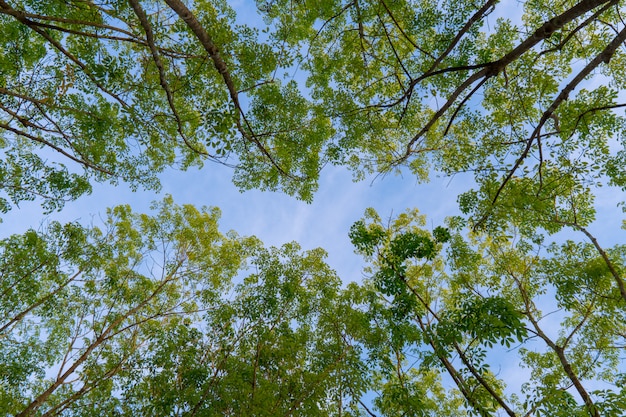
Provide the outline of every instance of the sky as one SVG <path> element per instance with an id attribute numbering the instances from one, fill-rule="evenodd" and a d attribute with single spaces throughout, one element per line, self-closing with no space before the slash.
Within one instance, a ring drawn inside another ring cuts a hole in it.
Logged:
<path id="1" fill-rule="evenodd" d="M 134 193 L 125 185 L 95 184 L 92 194 L 66 204 L 63 210 L 45 216 L 36 202 L 22 203 L 20 209 L 15 209 L 4 216 L 0 229 L 1 236 L 22 232 L 29 228 L 37 229 L 53 220 L 64 222 L 77 221 L 83 224 L 99 225 L 106 214 L 106 208 L 128 203 L 135 212 L 149 212 L 151 203 L 170 193 L 178 205 L 215 206 L 222 210 L 220 225 L 222 231 L 233 230 L 242 236 L 256 236 L 269 246 L 278 246 L 295 240 L 305 249 L 322 247 L 329 253 L 328 262 L 345 282 L 360 281 L 363 262 L 355 253 L 348 237 L 349 226 L 361 218 L 366 208 L 373 206 L 383 218 L 394 216 L 410 208 L 417 208 L 428 217 L 428 227 L 432 229 L 442 224 L 446 216 L 458 214 L 456 197 L 464 188 L 460 178 L 434 177 L 429 184 L 418 184 L 411 175 L 371 178 L 355 183 L 350 172 L 341 167 L 327 167 L 321 174 L 319 190 L 312 203 L 308 204 L 281 193 L 253 191 L 240 192 L 231 182 L 232 169 L 218 164 L 209 163 L 200 169 L 192 168 L 187 171 L 167 170 L 161 175 L 162 190 L 158 192 L 140 190 Z"/>
<path id="2" fill-rule="evenodd" d="M 202 169 L 192 168 L 187 171 L 167 170 L 160 176 L 162 189 L 159 193 L 140 190 L 134 193 L 125 185 L 94 184 L 93 194 L 66 204 L 63 210 L 44 216 L 37 202 L 21 204 L 20 209 L 15 209 L 4 216 L 0 228 L 0 238 L 32 228 L 37 229 L 54 219 L 63 222 L 78 221 L 84 224 L 101 224 L 107 207 L 128 203 L 137 212 L 149 212 L 150 202 L 162 199 L 165 194 L 171 194 L 177 204 L 192 204 L 198 206 L 217 206 L 222 210 L 221 228 L 223 232 L 233 230 L 242 236 L 256 236 L 267 245 L 279 246 L 290 241 L 296 241 L 305 249 L 322 247 L 329 253 L 327 261 L 345 283 L 362 279 L 363 260 L 355 254 L 348 237 L 350 226 L 362 217 L 364 209 L 374 207 L 382 218 L 393 217 L 408 209 L 417 208 L 427 216 L 427 227 L 431 229 L 443 223 L 444 217 L 459 214 L 457 196 L 471 186 L 472 182 L 470 175 L 458 175 L 452 178 L 432 175 L 429 183 L 420 185 L 410 173 L 401 176 L 370 177 L 354 184 L 351 172 L 342 167 L 326 167 L 321 173 L 319 189 L 310 205 L 281 193 L 254 191 L 240 192 L 231 182 L 233 171 L 222 165 L 207 163 Z M 624 216 L 616 204 L 624 199 L 623 192 L 604 187 L 597 192 L 598 219 L 589 229 L 605 247 L 626 241 L 626 231 L 620 228 Z M 240 23 L 252 23 L 256 18 L 248 1 L 231 2 L 239 12 Z M 525 373 L 515 366 L 507 366 L 501 370 L 513 380 L 525 380 Z M 565 232 L 554 237 L 560 239 L 575 236 L 577 240 L 583 240 L 582 235 Z M 507 15 L 500 9 L 499 14 Z"/>

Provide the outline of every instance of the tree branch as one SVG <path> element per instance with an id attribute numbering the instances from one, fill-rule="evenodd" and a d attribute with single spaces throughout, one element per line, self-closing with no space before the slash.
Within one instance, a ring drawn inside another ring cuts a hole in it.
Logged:
<path id="1" fill-rule="evenodd" d="M 196 36 L 202 46 L 208 53 L 216 69 L 221 76 L 226 86 L 233 104 L 236 110 L 236 123 L 239 131 L 244 138 L 253 143 L 278 171 L 280 174 L 293 179 L 298 179 L 288 173 L 276 162 L 274 158 L 265 147 L 258 139 L 246 118 L 240 103 L 237 89 L 226 64 L 222 58 L 217 47 L 209 34 L 188 7 L 180 0 L 164 0 L 168 5 L 185 23 Z M 241 124 L 242 118 L 248 130 L 247 132 Z"/>
<path id="2" fill-rule="evenodd" d="M 474 83 L 483 78 L 489 78 L 497 75 L 509 65 L 540 42 L 547 38 L 566 24 L 574 20 L 589 11 L 603 4 L 614 0 L 583 0 L 568 10 L 546 22 L 511 51 L 498 60 L 487 64 L 478 64 L 484 67 L 470 76 L 450 94 L 446 102 L 414 136 L 407 144 L 405 154 L 394 163 L 403 163 L 413 152 L 413 145 L 427 132 L 431 129 L 434 125 L 462 94 L 467 89 L 471 87 Z"/>
<path id="3" fill-rule="evenodd" d="M 94 350 L 108 339 L 109 334 L 113 332 L 116 327 L 129 317 L 136 313 L 143 308 L 162 291 L 167 284 L 174 279 L 177 272 L 184 262 L 182 259 L 157 287 L 156 289 L 137 305 L 118 317 L 106 327 L 98 337 L 90 344 L 76 361 L 58 378 L 48 388 L 29 403 L 24 410 L 17 414 L 16 417 L 27 417 L 33 415 L 36 411 L 61 384 L 73 373 L 77 370 L 80 365 L 86 361 Z"/>
<path id="4" fill-rule="evenodd" d="M 496 202 L 503 189 L 521 165 L 524 159 L 528 156 L 533 144 L 540 136 L 541 131 L 546 122 L 551 118 L 553 114 L 562 103 L 567 100 L 569 96 L 580 83 L 596 68 L 603 63 L 608 63 L 617 49 L 626 39 L 626 28 L 624 28 L 617 37 L 606 46 L 604 50 L 600 53 L 581 70 L 561 91 L 548 108 L 543 114 L 538 124 L 533 131 L 524 150 L 501 184 L 492 201 L 492 205 Z"/>
<path id="5" fill-rule="evenodd" d="M 129 0 L 129 1 L 145 32 L 146 36 L 146 40 L 151 52 L 155 64 L 158 69 L 160 84 L 166 94 L 168 103 L 176 122 L 177 130 L 187 147 L 194 152 L 205 156 L 209 156 L 208 152 L 197 149 L 193 144 L 192 145 L 184 132 L 181 119 L 174 102 L 173 94 L 168 84 L 163 63 L 159 55 L 158 49 L 155 44 L 154 34 L 145 12 L 137 0 Z"/>

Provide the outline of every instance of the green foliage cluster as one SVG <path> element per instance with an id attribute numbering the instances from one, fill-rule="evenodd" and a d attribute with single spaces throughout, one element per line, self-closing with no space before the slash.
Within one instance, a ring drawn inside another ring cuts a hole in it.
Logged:
<path id="1" fill-rule="evenodd" d="M 62 209 L 65 202 L 91 192 L 94 181 L 159 190 L 159 174 L 171 166 L 186 169 L 212 162 L 231 166 L 236 186 L 281 191 L 310 202 L 321 170 L 327 163 L 349 167 L 356 177 L 409 170 L 422 182 L 433 172 L 446 175 L 470 173 L 475 184 L 457 197 L 462 214 L 431 230 L 416 208 L 384 221 L 372 208 L 349 229 L 350 241 L 366 263 L 362 282 L 342 281 L 326 263 L 323 249 L 303 251 L 296 242 L 267 249 L 257 238 L 219 232 L 219 209 L 178 206 L 167 196 L 147 214 L 135 213 L 128 205 L 110 208 L 101 226 L 57 223 L 0 239 L 0 414 L 19 416 L 591 416 L 619 416 L 626 413 L 624 350 L 626 343 L 626 245 L 605 248 L 589 227 L 597 217 L 595 197 L 601 186 L 624 192 L 626 56 L 623 1 L 611 0 L 500 2 L 456 0 L 256 0 L 259 26 L 239 24 L 234 9 L 225 0 L 0 0 L 0 212 L 7 213 L 24 201 L 37 200 L 47 212 Z M 552 234 L 569 229 L 571 240 L 554 240 Z M 506 373 L 517 363 L 519 376 Z"/>

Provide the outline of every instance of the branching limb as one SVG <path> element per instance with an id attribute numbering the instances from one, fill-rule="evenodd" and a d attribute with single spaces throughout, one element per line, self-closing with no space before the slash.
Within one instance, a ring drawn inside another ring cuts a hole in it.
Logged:
<path id="1" fill-rule="evenodd" d="M 478 382 L 510 417 L 516 417 L 517 415 L 508 405 L 501 395 L 496 392 L 489 382 L 485 380 L 481 374 L 471 362 L 459 344 L 454 341 L 453 345 L 456 352 L 463 363 Z M 437 355 L 457 384 L 465 396 L 473 407 L 480 411 L 483 408 L 473 400 L 469 391 L 465 392 L 460 384 L 463 380 L 457 378 L 451 373 L 453 369 L 447 358 L 443 355 L 437 354 Z M 405 276 L 396 271 L 396 273 L 405 285 L 431 315 L 439 321 L 438 315 L 419 293 L 418 291 L 409 284 Z M 436 353 L 438 351 L 436 347 L 437 345 L 434 339 L 430 337 L 429 341 Z M 423 331 L 427 331 L 421 322 L 421 318 L 417 318 Z M 457 375 L 458 371 L 454 370 Z"/>
<path id="2" fill-rule="evenodd" d="M 524 150 L 504 179 L 492 200 L 492 204 L 495 204 L 502 191 L 508 182 L 513 176 L 524 160 L 529 154 L 535 141 L 539 138 L 544 125 L 551 118 L 553 114 L 562 103 L 567 100 L 569 96 L 582 81 L 594 70 L 603 63 L 608 63 L 617 49 L 626 39 L 626 28 L 624 28 L 615 39 L 606 46 L 604 50 L 600 53 L 583 68 L 561 91 L 548 108 L 543 114 L 538 124 L 533 131 Z"/>
<path id="3" fill-rule="evenodd" d="M 189 140 L 185 134 L 183 128 L 183 124 L 175 104 L 172 92 L 168 84 L 163 63 L 160 57 L 159 52 L 155 44 L 154 34 L 145 12 L 137 0 L 129 0 L 129 2 L 140 22 L 140 23 L 146 34 L 146 40 L 151 52 L 155 64 L 158 69 L 160 84 L 166 94 L 168 103 L 176 122 L 177 130 L 187 147 L 197 154 L 209 156 L 208 152 L 196 148 Z"/>
<path id="4" fill-rule="evenodd" d="M 253 143 L 259 150 L 270 162 L 280 174 L 292 179 L 298 179 L 283 169 L 256 136 L 252 128 L 246 118 L 239 100 L 238 92 L 233 79 L 224 60 L 221 56 L 218 48 L 214 43 L 211 37 L 190 9 L 180 0 L 164 0 L 168 5 L 185 23 L 196 36 L 202 46 L 208 53 L 216 69 L 221 76 L 226 86 L 233 104 L 236 110 L 236 124 L 241 135 L 247 140 Z M 242 126 L 242 119 L 246 127 Z"/>
<path id="5" fill-rule="evenodd" d="M 553 18 L 546 22 L 511 51 L 498 60 L 487 64 L 479 64 L 483 68 L 470 76 L 453 91 L 444 104 L 431 118 L 414 136 L 407 144 L 405 154 L 395 163 L 402 163 L 412 154 L 414 144 L 435 125 L 435 124 L 450 108 L 462 94 L 466 90 L 483 78 L 490 78 L 496 76 L 510 64 L 539 43 L 550 36 L 565 25 L 591 10 L 611 0 L 589 0 L 580 2 L 560 15 Z M 619 44 L 615 46 L 610 55 L 608 50 L 603 51 L 599 56 L 602 56 L 602 60 L 610 58 Z M 621 36 L 619 36 L 610 44 L 611 48 Z"/>
<path id="6" fill-rule="evenodd" d="M 113 172 L 92 163 L 92 162 L 78 158 L 59 147 L 48 141 L 38 136 L 33 135 L 13 127 L 7 124 L 0 122 L 0 128 L 13 132 L 17 135 L 34 141 L 49 147 L 70 159 L 86 167 L 113 177 L 116 175 Z"/>
<path id="7" fill-rule="evenodd" d="M 407 41 L 416 49 L 425 55 L 426 55 L 434 59 L 436 58 L 432 54 L 425 50 L 415 43 L 411 38 L 404 30 L 392 12 L 387 5 L 384 0 L 379 0 L 386 12 L 392 20 L 396 27 Z"/>
<path id="8" fill-rule="evenodd" d="M 82 274 L 83 270 L 79 269 L 74 275 L 70 276 L 67 280 L 62 283 L 56 288 L 48 293 L 44 296 L 16 315 L 3 325 L 0 329 L 0 337 L 10 327 L 24 318 L 28 314 L 55 296 L 68 285 L 75 280 L 78 276 Z"/>
<path id="9" fill-rule="evenodd" d="M 582 384 L 565 354 L 565 347 L 557 345 L 549 336 L 544 333 L 537 320 L 532 313 L 533 310 L 536 310 L 526 290 L 521 282 L 514 276 L 519 291 L 525 305 L 526 310 L 525 314 L 532 325 L 534 329 L 534 333 L 540 338 L 555 352 L 564 371 L 583 400 L 591 417 L 600 417 L 600 414 L 591 397 Z"/>
<path id="10" fill-rule="evenodd" d="M 569 226 L 580 231 L 587 236 L 587 237 L 592 243 L 602 258 L 614 279 L 617 285 L 622 299 L 626 302 L 626 285 L 623 278 L 612 261 L 611 260 L 606 252 L 599 243 L 597 239 L 584 227 L 575 222 L 558 221 L 559 223 L 564 225 Z"/>
<path id="11" fill-rule="evenodd" d="M 32 400 L 20 413 L 16 414 L 16 417 L 27 417 L 33 415 L 36 411 L 67 379 L 71 375 L 89 358 L 93 351 L 105 342 L 108 338 L 110 334 L 114 332 L 116 327 L 123 323 L 123 321 L 140 311 L 162 292 L 167 284 L 176 278 L 176 274 L 183 263 L 181 260 L 174 268 L 170 274 L 143 300 L 132 308 L 119 316 L 106 327 L 98 337 L 89 344 L 77 360 L 42 393 Z"/>

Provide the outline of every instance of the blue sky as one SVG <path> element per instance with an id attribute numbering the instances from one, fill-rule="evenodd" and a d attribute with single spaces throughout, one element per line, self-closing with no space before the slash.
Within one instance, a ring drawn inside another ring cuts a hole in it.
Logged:
<path id="1" fill-rule="evenodd" d="M 187 171 L 167 170 L 161 175 L 162 189 L 160 193 L 140 190 L 134 193 L 125 185 L 96 184 L 91 195 L 66 204 L 64 210 L 44 216 L 37 202 L 26 203 L 4 216 L 0 234 L 4 236 L 31 228 L 39 229 L 40 225 L 53 220 L 65 222 L 70 221 L 99 225 L 107 207 L 128 203 L 136 212 L 148 212 L 152 201 L 161 199 L 166 194 L 171 194 L 177 204 L 192 204 L 196 206 L 217 206 L 222 210 L 221 231 L 233 230 L 244 236 L 255 235 L 267 245 L 277 245 L 296 240 L 305 250 L 321 246 L 329 252 L 328 262 L 346 282 L 360 280 L 362 263 L 361 258 L 355 254 L 347 236 L 350 226 L 361 217 L 366 208 L 374 207 L 383 218 L 396 215 L 407 209 L 416 207 L 428 217 L 428 227 L 433 228 L 442 224 L 445 216 L 458 214 L 456 196 L 465 188 L 461 176 L 452 179 L 433 177 L 429 184 L 418 184 L 411 175 L 370 178 L 354 184 L 350 171 L 340 167 L 328 167 L 322 172 L 319 191 L 311 205 L 283 194 L 254 190 L 241 193 L 231 182 L 232 168 L 210 163 L 199 169 L 193 168 Z"/>

